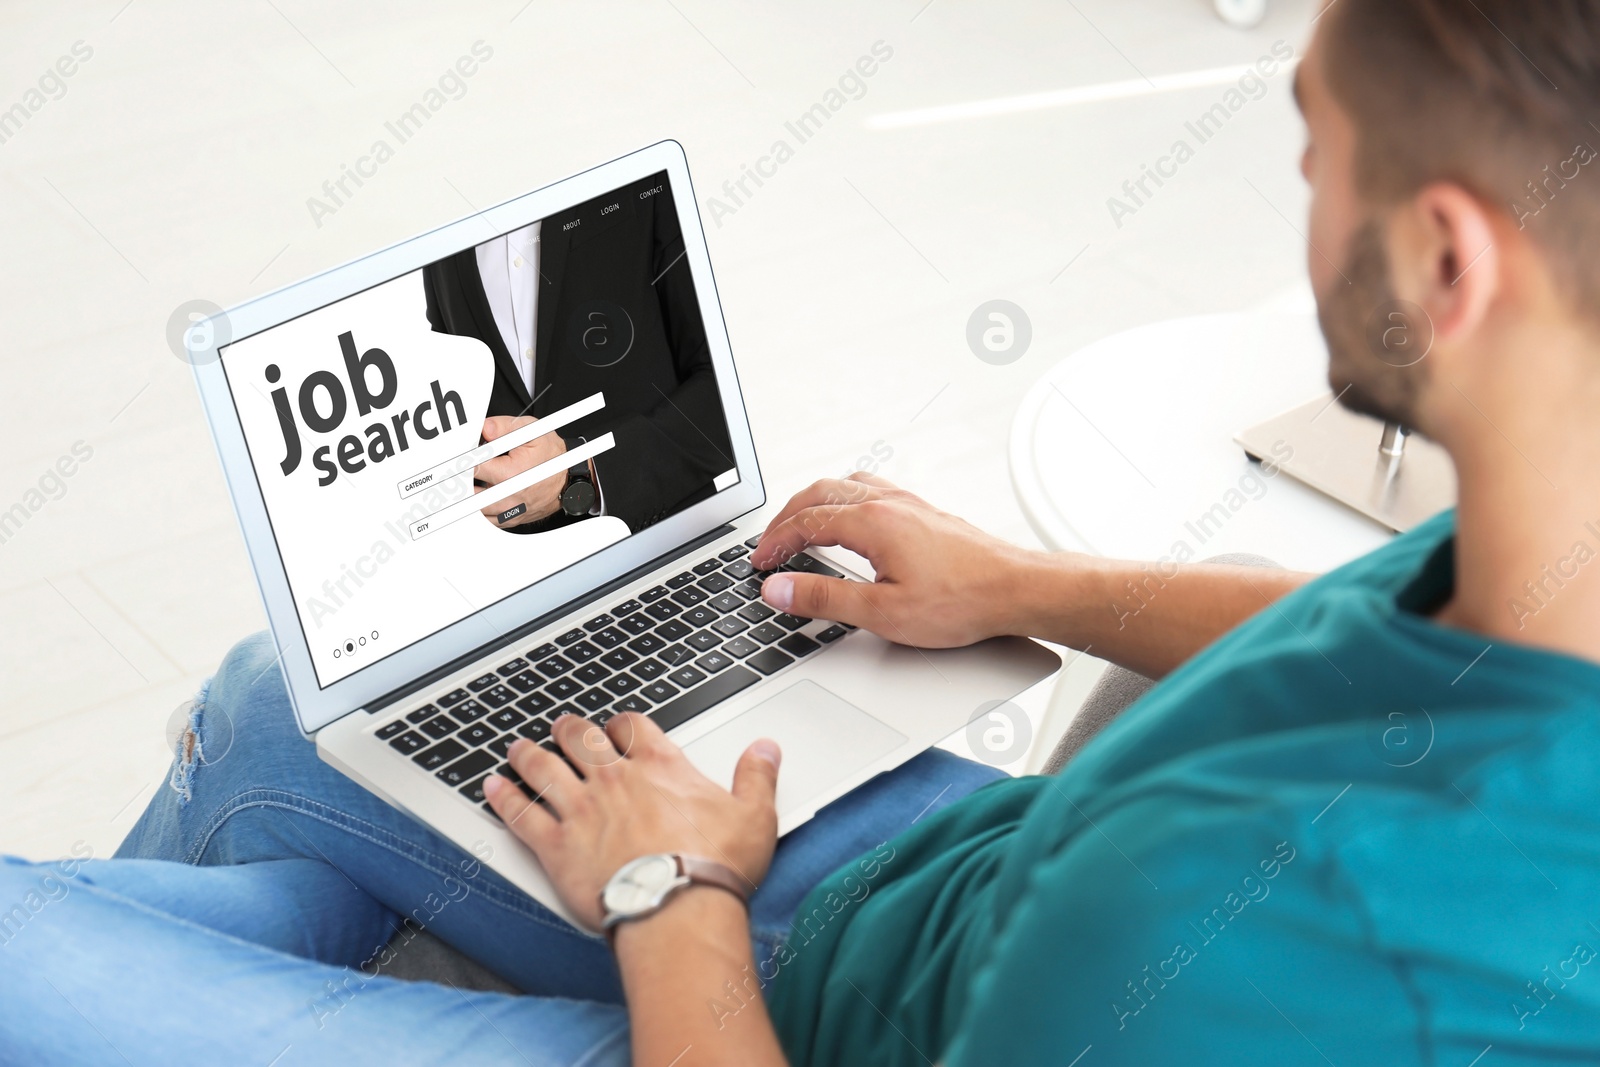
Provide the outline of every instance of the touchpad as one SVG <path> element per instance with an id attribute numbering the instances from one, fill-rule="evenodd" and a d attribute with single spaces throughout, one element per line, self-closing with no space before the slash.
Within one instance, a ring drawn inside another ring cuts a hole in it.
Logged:
<path id="1" fill-rule="evenodd" d="M 739 758 L 752 742 L 764 737 L 773 739 L 783 749 L 778 781 L 777 808 L 780 816 L 800 806 L 906 742 L 908 738 L 811 680 L 800 680 L 685 747 L 690 760 L 714 781 L 729 784 Z"/>

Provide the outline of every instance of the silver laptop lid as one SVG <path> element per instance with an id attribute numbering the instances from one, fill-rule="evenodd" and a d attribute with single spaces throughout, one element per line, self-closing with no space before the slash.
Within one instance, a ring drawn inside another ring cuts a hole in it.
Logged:
<path id="1" fill-rule="evenodd" d="M 189 339 L 200 395 L 241 524 L 300 728 L 308 734 L 762 505 L 764 493 L 683 150 L 667 140 L 231 309 L 191 328 Z M 575 467 L 565 505 L 551 490 Z M 582 487 L 584 468 L 593 475 L 593 494 Z"/>

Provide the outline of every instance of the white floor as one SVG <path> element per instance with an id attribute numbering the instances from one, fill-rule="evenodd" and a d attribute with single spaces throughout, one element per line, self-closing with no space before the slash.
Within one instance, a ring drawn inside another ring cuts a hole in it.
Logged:
<path id="1" fill-rule="evenodd" d="M 1134 81 L 1252 62 L 1279 39 L 1298 48 L 1308 35 L 1309 0 L 1274 0 L 1267 23 L 1250 33 L 1225 28 L 1204 0 L 931 0 L 733 6 L 708 0 L 401 2 L 382 5 L 276 0 L 226 5 L 177 0 L 105 0 L 100 4 L 0 9 L 0 111 L 20 101 L 74 44 L 93 54 L 0 145 L 0 456 L 0 513 L 20 502 L 29 516 L 0 546 L 0 852 L 54 858 L 80 840 L 108 855 L 164 776 L 166 721 L 235 640 L 264 620 L 188 374 L 163 337 L 172 309 L 194 297 L 229 305 L 662 137 L 686 146 L 703 211 L 807 109 L 880 40 L 894 53 L 829 123 L 708 235 L 769 490 L 781 496 L 818 476 L 845 472 L 876 443 L 894 450 L 882 473 L 1008 537 L 1036 544 L 1012 498 L 1002 449 L 1015 402 L 1042 370 L 1094 338 L 1157 318 L 1253 306 L 1304 283 L 1299 133 L 1285 73 L 1274 78 L 1133 214 L 1114 222 L 1106 201 L 1165 153 L 1226 90 L 1216 84 L 911 124 L 893 116 L 935 106 Z M 479 40 L 494 51 L 464 89 L 335 213 L 315 221 L 306 206 Z M 964 341 L 968 315 L 992 297 L 1021 304 L 1033 322 L 1032 348 L 1009 367 L 979 362 Z M 93 453 L 62 483 L 40 478 L 75 447 Z M 1079 690 L 1093 680 L 1093 662 L 1073 667 Z"/>

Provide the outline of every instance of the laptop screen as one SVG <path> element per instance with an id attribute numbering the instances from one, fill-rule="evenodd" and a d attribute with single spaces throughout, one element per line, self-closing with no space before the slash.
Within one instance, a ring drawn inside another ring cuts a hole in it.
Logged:
<path id="1" fill-rule="evenodd" d="M 221 361 L 319 684 L 324 688 L 738 482 L 734 453 L 668 175 L 663 171 L 505 234 L 485 231 L 482 241 L 413 271 L 226 346 Z"/>

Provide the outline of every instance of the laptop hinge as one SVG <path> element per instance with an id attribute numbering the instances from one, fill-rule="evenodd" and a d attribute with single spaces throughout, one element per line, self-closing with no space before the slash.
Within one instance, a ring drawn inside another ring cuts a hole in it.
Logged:
<path id="1" fill-rule="evenodd" d="M 517 627 L 500 638 L 485 643 L 447 663 L 367 703 L 361 709 L 370 714 L 378 712 L 434 684 L 464 667 L 518 642 L 528 635 L 567 615 L 575 613 L 633 583 L 648 573 L 734 531 L 734 526 L 726 524 L 699 536 L 671 551 L 661 555 L 593 590 Z"/>

